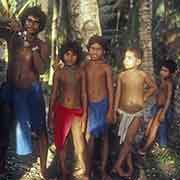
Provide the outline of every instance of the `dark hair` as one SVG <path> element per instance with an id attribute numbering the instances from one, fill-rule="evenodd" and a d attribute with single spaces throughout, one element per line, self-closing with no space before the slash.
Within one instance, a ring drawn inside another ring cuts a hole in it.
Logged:
<path id="1" fill-rule="evenodd" d="M 67 53 L 67 51 L 71 51 L 77 55 L 77 63 L 79 64 L 82 59 L 82 48 L 79 42 L 75 41 L 69 41 L 71 40 L 67 41 L 62 45 L 61 49 L 60 47 L 59 56 L 62 60 L 63 62 L 64 60 L 63 58 L 65 53 Z"/>
<path id="2" fill-rule="evenodd" d="M 26 9 L 25 9 L 20 17 L 20 20 L 23 26 L 25 25 L 25 22 L 28 16 L 32 16 L 38 18 L 39 20 L 39 32 L 43 30 L 46 24 L 46 20 L 47 16 L 45 14 L 41 9 L 40 7 L 31 7 Z"/>
<path id="3" fill-rule="evenodd" d="M 162 66 L 166 67 L 169 71 L 170 73 L 174 73 L 177 69 L 177 65 L 175 61 L 174 63 L 174 61 L 169 59 L 169 60 L 164 61 L 162 65 Z"/>
<path id="4" fill-rule="evenodd" d="M 141 49 L 140 48 L 130 47 L 131 48 L 127 48 L 126 52 L 127 51 L 133 52 L 136 58 L 141 59 L 142 59 L 143 54 Z"/>
<path id="5" fill-rule="evenodd" d="M 102 47 L 106 52 L 108 49 L 107 41 L 103 38 L 104 37 L 97 35 L 92 36 L 90 39 L 89 39 L 87 47 L 89 51 L 90 46 L 96 43 L 102 46 Z"/>

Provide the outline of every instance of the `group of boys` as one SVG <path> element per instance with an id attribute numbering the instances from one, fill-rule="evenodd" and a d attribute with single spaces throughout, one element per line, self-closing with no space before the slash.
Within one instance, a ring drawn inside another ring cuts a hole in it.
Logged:
<path id="1" fill-rule="evenodd" d="M 59 160 L 60 171 L 62 172 L 63 180 L 68 179 L 69 173 L 65 165 L 66 153 L 66 144 L 69 133 L 71 130 L 76 154 L 78 156 L 84 175 L 84 180 L 90 179 L 92 172 L 92 163 L 95 147 L 95 139 L 100 137 L 102 141 L 101 151 L 101 174 L 102 180 L 107 180 L 111 179 L 106 170 L 108 155 L 108 131 L 109 125 L 117 120 L 117 116 L 121 117 L 118 133 L 122 146 L 116 162 L 112 169 L 112 172 L 124 177 L 131 178 L 133 173 L 132 148 L 135 138 L 139 130 L 143 123 L 143 111 L 144 105 L 149 97 L 153 95 L 157 88 L 151 77 L 139 68 L 142 61 L 142 53 L 136 48 L 128 48 L 125 53 L 123 63 L 125 70 L 117 75 L 116 91 L 114 96 L 113 87 L 112 68 L 105 60 L 107 49 L 107 42 L 100 36 L 96 35 L 90 38 L 87 46 L 89 59 L 86 63 L 81 64 L 82 47 L 75 41 L 68 41 L 63 44 L 60 50 L 60 59 L 64 62 L 64 67 L 57 67 L 54 75 L 48 115 L 48 126 L 54 130 L 54 140 Z M 39 79 L 39 74 L 43 71 L 44 65 L 48 57 L 48 49 L 46 44 L 38 39 L 37 34 L 44 28 L 45 15 L 37 8 L 28 8 L 22 18 L 22 27 L 17 26 L 15 22 L 8 22 L 4 29 L 0 27 L 0 37 L 7 40 L 10 54 L 8 69 L 8 97 L 16 122 L 16 149 L 18 154 L 25 155 L 32 152 L 32 142 L 31 138 L 32 134 L 38 139 L 41 164 L 41 172 L 44 177 L 46 176 L 47 141 L 47 137 L 45 121 L 45 105 Z M 156 106 L 152 120 L 150 120 L 145 134 L 145 143 L 139 148 L 138 153 L 143 156 L 155 140 L 159 126 L 165 134 L 168 126 L 166 121 L 173 95 L 172 76 L 176 69 L 176 64 L 172 61 L 165 61 L 160 71 L 160 89 L 156 95 Z M 0 161 L 0 168 L 3 169 L 4 165 L 4 161 Z M 126 164 L 126 169 L 123 168 Z"/>

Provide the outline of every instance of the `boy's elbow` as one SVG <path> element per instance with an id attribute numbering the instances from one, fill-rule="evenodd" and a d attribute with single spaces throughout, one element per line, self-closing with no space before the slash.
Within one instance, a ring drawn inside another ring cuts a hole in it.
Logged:
<path id="1" fill-rule="evenodd" d="M 157 86 L 155 84 L 152 88 L 153 93 L 155 93 L 157 90 Z"/>

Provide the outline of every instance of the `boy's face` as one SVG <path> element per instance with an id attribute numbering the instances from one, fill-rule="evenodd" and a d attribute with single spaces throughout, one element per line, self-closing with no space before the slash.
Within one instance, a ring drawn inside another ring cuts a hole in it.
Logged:
<path id="1" fill-rule="evenodd" d="M 25 22 L 24 28 L 31 34 L 36 34 L 39 30 L 39 25 L 40 21 L 39 23 L 39 18 L 35 17 L 30 15 L 31 16 L 28 16 Z"/>
<path id="2" fill-rule="evenodd" d="M 169 69 L 164 66 L 162 66 L 160 72 L 160 76 L 163 78 L 168 78 L 171 74 L 169 70 Z"/>
<path id="3" fill-rule="evenodd" d="M 91 58 L 91 60 L 98 61 L 98 60 L 102 60 L 105 52 L 103 48 L 100 44 L 96 43 L 92 44 L 89 48 L 89 54 Z"/>
<path id="4" fill-rule="evenodd" d="M 129 51 L 126 51 L 125 56 L 123 62 L 123 66 L 124 64 L 125 69 L 131 69 L 136 68 L 139 64 L 140 66 L 141 60 L 137 58 L 136 57 L 133 52 Z"/>
<path id="5" fill-rule="evenodd" d="M 64 55 L 64 57 L 63 57 L 65 65 L 71 66 L 72 65 L 76 64 L 77 60 L 77 54 L 70 50 L 68 50 Z"/>

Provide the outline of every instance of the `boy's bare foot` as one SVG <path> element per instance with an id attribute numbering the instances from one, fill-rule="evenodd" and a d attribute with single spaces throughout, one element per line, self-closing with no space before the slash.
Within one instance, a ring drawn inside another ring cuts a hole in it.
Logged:
<path id="1" fill-rule="evenodd" d="M 124 170 L 120 167 L 115 166 L 112 171 L 113 173 L 117 173 L 119 176 L 124 177 L 128 177 L 128 174 L 124 172 Z"/>
<path id="2" fill-rule="evenodd" d="M 147 153 L 141 150 L 139 150 L 138 153 L 139 155 L 143 156 L 147 155 L 145 154 Z"/>
<path id="3" fill-rule="evenodd" d="M 67 169 L 63 169 L 62 172 L 62 174 L 63 180 L 68 180 L 68 175 L 69 177 L 70 173 Z"/>

